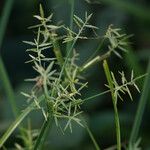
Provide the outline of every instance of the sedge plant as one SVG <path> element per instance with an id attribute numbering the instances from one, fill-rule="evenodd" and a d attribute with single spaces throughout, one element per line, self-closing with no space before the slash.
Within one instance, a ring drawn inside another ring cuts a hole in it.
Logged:
<path id="1" fill-rule="evenodd" d="M 31 41 L 23 41 L 30 46 L 26 51 L 29 53 L 29 60 L 25 63 L 30 63 L 37 75 L 33 78 L 26 79 L 26 81 L 35 83 L 30 92 L 31 93 L 21 92 L 28 100 L 28 106 L 17 118 L 11 125 L 1 138 L 0 141 L 0 148 L 4 147 L 4 144 L 14 131 L 31 111 L 38 109 L 42 113 L 44 120 L 40 129 L 36 131 L 31 129 L 30 120 L 28 124 L 28 129 L 23 130 L 23 136 L 20 137 L 24 142 L 26 147 L 17 143 L 15 145 L 17 149 L 30 149 L 39 150 L 44 148 L 44 144 L 50 132 L 51 127 L 53 123 L 64 132 L 68 129 L 73 133 L 72 123 L 74 122 L 86 129 L 94 145 L 96 150 L 100 150 L 100 148 L 90 129 L 82 118 L 81 116 L 83 113 L 82 106 L 86 101 L 107 93 L 111 93 L 112 103 L 113 103 L 116 132 L 117 150 L 121 150 L 121 132 L 120 127 L 119 114 L 117 105 L 118 99 L 123 100 L 122 94 L 128 94 L 131 100 L 133 100 L 129 87 L 134 86 L 139 91 L 136 81 L 145 76 L 134 77 L 133 70 L 131 73 L 131 77 L 129 81 L 127 80 L 123 71 L 119 72 L 121 79 L 121 83 L 118 82 L 113 72 L 110 71 L 106 58 L 107 59 L 114 53 L 118 58 L 122 58 L 122 52 L 126 52 L 127 40 L 130 36 L 122 33 L 121 29 L 116 28 L 112 25 L 109 26 L 98 48 L 99 49 L 106 39 L 108 42 L 107 48 L 108 48 L 104 54 L 98 55 L 93 54 L 86 62 L 79 66 L 77 62 L 80 57 L 76 50 L 76 45 L 78 40 L 98 39 L 99 37 L 95 32 L 99 28 L 89 23 L 92 16 L 92 14 L 85 13 L 85 17 L 82 19 L 73 14 L 74 4 L 74 0 L 71 4 L 72 8 L 70 27 L 63 24 L 56 25 L 52 23 L 53 15 L 45 16 L 42 6 L 40 4 L 40 14 L 33 17 L 39 21 L 39 24 L 30 27 L 28 28 L 34 30 L 35 38 Z M 95 64 L 103 61 L 103 65 L 108 84 L 107 86 L 108 90 L 84 99 L 82 97 L 82 90 L 88 88 L 88 83 L 85 78 L 83 72 L 87 70 Z M 94 32 L 92 37 L 86 35 L 86 30 L 90 30 Z M 60 123 L 61 119 L 66 123 L 62 126 Z M 65 54 L 62 47 L 66 47 Z M 55 54 L 51 57 L 51 50 Z"/>

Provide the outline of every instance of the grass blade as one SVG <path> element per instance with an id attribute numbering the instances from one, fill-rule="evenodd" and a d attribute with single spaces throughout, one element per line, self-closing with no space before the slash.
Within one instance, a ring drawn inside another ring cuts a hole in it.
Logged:
<path id="1" fill-rule="evenodd" d="M 129 142 L 130 144 L 134 144 L 137 140 L 138 135 L 141 123 L 142 123 L 142 119 L 144 112 L 147 100 L 148 100 L 150 85 L 150 58 L 149 60 L 149 64 L 147 70 L 148 75 L 146 77 L 144 84 L 142 93 L 138 106 L 136 114 L 134 123 L 132 129 L 130 137 L 130 141 Z"/>
<path id="2" fill-rule="evenodd" d="M 11 107 L 14 117 L 17 117 L 18 112 L 17 105 L 16 105 L 14 92 L 10 83 L 7 73 L 5 68 L 1 57 L 0 58 L 0 77 L 3 84 L 3 86 L 5 90 L 7 96 L 10 104 L 11 106 Z"/>
<path id="3" fill-rule="evenodd" d="M 1 138 L 0 141 L 0 149 L 6 141 L 14 131 L 24 119 L 36 106 L 35 102 L 32 102 L 18 117 L 17 118 L 11 125 Z M 38 102 L 40 103 L 44 98 L 44 96 L 42 96 L 39 100 Z"/>
<path id="4" fill-rule="evenodd" d="M 12 109 L 12 111 L 15 117 L 17 116 L 17 113 L 18 111 L 16 106 L 14 93 L 8 77 L 5 67 L 2 60 L 1 55 L 0 58 L 0 76 L 5 90 Z M 14 1 L 15 0 L 7 0 L 5 3 L 1 16 L 0 25 L 0 48 L 1 48 L 4 37 L 5 31 L 6 31 L 6 27 L 8 23 L 9 18 L 12 8 Z"/>

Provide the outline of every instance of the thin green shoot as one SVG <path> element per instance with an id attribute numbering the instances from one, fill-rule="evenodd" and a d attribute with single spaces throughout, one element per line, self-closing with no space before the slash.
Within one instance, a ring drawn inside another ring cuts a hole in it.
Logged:
<path id="1" fill-rule="evenodd" d="M 117 150 L 121 150 L 121 137 L 120 128 L 120 124 L 118 112 L 117 105 L 117 97 L 115 96 L 114 89 L 113 80 L 111 76 L 111 71 L 110 73 L 109 67 L 106 60 L 105 59 L 103 65 L 105 73 L 107 80 L 108 83 L 111 91 L 111 95 L 114 109 L 115 115 L 115 120 L 116 130 L 117 144 Z"/>
<path id="2" fill-rule="evenodd" d="M 94 146 L 95 146 L 95 150 L 101 150 L 99 146 L 92 133 L 88 126 L 86 125 L 85 127 L 92 141 Z"/>
<path id="3" fill-rule="evenodd" d="M 139 133 L 140 128 L 142 121 L 143 116 L 146 105 L 147 100 L 148 100 L 150 85 L 150 59 L 149 62 L 147 70 L 147 76 L 146 76 L 142 92 L 141 98 L 140 98 L 136 114 L 134 122 L 131 133 L 130 137 L 129 144 L 133 145 L 137 140 Z"/>

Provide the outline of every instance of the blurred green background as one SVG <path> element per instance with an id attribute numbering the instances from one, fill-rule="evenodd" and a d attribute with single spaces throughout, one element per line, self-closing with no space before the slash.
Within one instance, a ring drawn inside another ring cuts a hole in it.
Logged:
<path id="1" fill-rule="evenodd" d="M 108 59 L 113 73 L 124 70 L 129 78 L 132 68 L 137 76 L 146 72 L 147 65 L 150 54 L 150 0 L 91 0 L 92 4 L 82 0 L 75 0 L 75 14 L 82 18 L 87 10 L 88 13 L 93 13 L 91 24 L 99 27 L 98 35 L 103 35 L 110 24 L 120 28 L 128 34 L 133 34 L 133 37 L 129 40 L 130 44 L 128 48 L 128 53 L 123 55 L 125 59 L 121 60 L 114 56 Z M 67 0 L 25 0 L 27 1 L 14 0 L 14 2 L 6 32 L 0 51 L 0 53 L 5 65 L 15 93 L 17 104 L 20 109 L 25 108 L 27 105 L 26 99 L 19 93 L 22 91 L 28 91 L 31 89 L 32 85 L 23 80 L 34 76 L 34 73 L 30 64 L 23 63 L 28 60 L 28 55 L 25 51 L 27 47 L 21 42 L 24 40 L 29 40 L 33 38 L 33 32 L 26 28 L 36 23 L 32 15 L 39 14 L 39 3 L 42 3 L 45 10 L 46 14 L 54 13 L 54 23 L 61 21 L 69 26 L 70 10 L 70 5 Z M 109 95 L 103 95 L 103 96 L 96 98 L 85 103 L 83 109 L 85 113 L 83 117 L 85 118 L 96 139 L 103 149 L 115 144 L 115 132 L 113 111 L 113 107 Z M 64 135 L 54 126 L 50 134 L 48 142 L 49 147 L 54 150 L 75 150 L 79 149 L 92 150 L 94 147 L 88 135 L 84 129 L 75 125 L 74 124 L 74 129 L 72 134 L 68 132 Z M 125 143 L 129 140 L 129 136 L 140 96 L 137 92 L 133 90 L 133 95 L 134 101 L 129 100 L 129 96 L 126 96 L 124 101 L 119 101 L 119 109 L 121 122 L 122 142 Z M 105 84 L 106 82 L 103 69 L 102 64 L 98 64 L 84 73 L 85 76 L 89 84 L 88 90 L 83 92 L 83 96 L 87 97 L 106 90 Z M 0 76 L 0 134 L 4 133 L 13 120 L 13 115 L 2 84 Z M 149 116 L 150 112 L 150 102 L 148 99 L 140 131 L 140 137 L 142 138 L 141 145 L 144 150 L 150 150 L 150 120 Z M 88 40 L 90 41 L 79 41 L 76 48 L 80 55 L 81 59 L 79 60 L 79 64 L 84 62 L 93 52 L 97 48 L 99 41 Z M 32 128 L 39 128 L 42 123 L 42 116 L 36 113 L 32 113 Z M 0 0 L 0 11 L 1 15 L 4 6 L 5 0 Z M 16 137 L 7 142 L 8 147 L 11 147 L 13 142 L 18 140 Z M 138 83 L 141 90 L 143 82 L 142 81 Z M 102 49 L 99 54 L 103 53 Z"/>

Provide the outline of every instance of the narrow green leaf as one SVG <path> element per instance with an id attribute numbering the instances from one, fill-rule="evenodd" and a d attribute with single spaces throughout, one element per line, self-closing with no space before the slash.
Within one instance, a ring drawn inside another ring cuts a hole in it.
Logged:
<path id="1" fill-rule="evenodd" d="M 142 119 L 144 112 L 147 100 L 148 100 L 150 85 L 150 58 L 149 60 L 149 64 L 147 70 L 148 75 L 146 77 L 143 88 L 142 94 L 140 99 L 139 102 L 136 114 L 134 123 L 132 129 L 130 137 L 130 141 L 129 142 L 131 145 L 135 143 L 137 140 L 137 138 L 139 133 L 140 127 L 142 123 Z"/>
<path id="2" fill-rule="evenodd" d="M 23 41 L 23 43 L 33 46 L 35 46 L 37 45 L 33 42 L 29 41 Z"/>
<path id="3" fill-rule="evenodd" d="M 89 24 L 85 25 L 86 28 L 96 29 L 100 29 L 98 27 L 91 25 L 87 25 Z"/>
<path id="4" fill-rule="evenodd" d="M 35 102 L 32 102 L 18 117 L 17 118 L 10 126 L 8 129 L 1 138 L 0 141 L 0 147 L 1 149 L 3 145 L 6 141 L 11 135 L 14 131 L 24 119 L 36 106 Z M 38 102 L 39 103 L 44 99 L 44 95 L 43 97 L 42 95 Z"/>
<path id="5" fill-rule="evenodd" d="M 84 24 L 84 21 L 80 18 L 78 16 L 74 15 L 74 18 L 79 22 L 82 24 Z"/>
<path id="6" fill-rule="evenodd" d="M 44 17 L 44 11 L 42 5 L 40 3 L 40 15 L 43 19 Z"/>

